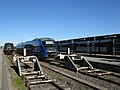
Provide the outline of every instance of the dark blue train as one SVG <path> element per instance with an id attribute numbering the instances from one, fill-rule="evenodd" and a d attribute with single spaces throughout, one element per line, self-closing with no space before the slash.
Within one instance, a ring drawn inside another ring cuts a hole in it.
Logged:
<path id="1" fill-rule="evenodd" d="M 14 47 L 13 43 L 5 43 L 4 46 L 4 50 L 3 51 L 5 55 L 12 55 L 14 51 Z"/>
<path id="2" fill-rule="evenodd" d="M 18 53 L 23 54 L 23 49 L 26 48 L 27 54 L 28 55 L 34 55 L 40 58 L 55 58 L 56 57 L 58 52 L 57 51 L 57 47 L 54 39 L 50 38 L 37 38 L 31 41 L 29 41 L 23 42 L 21 43 L 16 46 L 16 49 Z"/>
<path id="3" fill-rule="evenodd" d="M 57 42 L 58 51 L 63 52 L 67 52 L 69 47 L 71 49 L 71 53 L 79 53 L 85 55 L 104 56 L 119 57 L 120 57 L 120 34 L 113 34 L 111 35 L 106 35 L 100 36 L 90 37 L 80 38 L 65 40 L 57 41 L 56 44 Z"/>

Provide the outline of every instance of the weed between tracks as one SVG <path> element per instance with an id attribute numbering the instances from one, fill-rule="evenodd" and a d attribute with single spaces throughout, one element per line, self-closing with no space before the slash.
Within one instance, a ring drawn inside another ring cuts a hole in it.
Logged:
<path id="1" fill-rule="evenodd" d="M 27 90 L 25 86 L 24 87 L 24 82 L 22 81 L 20 77 L 17 77 L 12 80 L 14 86 L 18 88 L 18 90 Z"/>

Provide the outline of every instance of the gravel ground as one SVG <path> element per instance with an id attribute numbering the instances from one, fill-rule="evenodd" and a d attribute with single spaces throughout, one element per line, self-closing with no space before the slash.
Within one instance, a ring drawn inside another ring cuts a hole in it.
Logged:
<path id="1" fill-rule="evenodd" d="M 63 83 L 68 86 L 69 88 L 71 88 L 71 90 L 95 90 L 92 88 L 76 81 L 75 81 L 62 75 L 59 74 L 53 71 L 49 70 L 43 67 L 42 68 L 45 74 L 46 73 L 49 77 L 47 77 L 51 79 L 56 79 L 58 81 L 62 83 Z M 44 63 L 47 66 L 56 68 L 56 67 L 47 64 L 48 64 Z M 42 62 L 43 63 L 43 62 Z"/>
<path id="2" fill-rule="evenodd" d="M 58 89 L 50 84 L 41 84 L 39 85 L 31 86 L 31 90 L 58 90 Z"/>
<path id="3" fill-rule="evenodd" d="M 50 65 L 51 64 L 45 63 L 45 62 L 41 62 L 47 65 L 46 66 L 48 66 L 48 67 L 53 67 L 53 68 L 56 68 L 57 70 L 63 71 L 70 74 L 71 75 L 75 76 L 88 81 L 96 84 L 103 87 L 108 88 L 108 90 L 120 90 L 120 86 L 109 83 L 110 83 L 99 79 L 94 78 L 87 75 L 84 75 L 80 73 L 74 73 L 73 71 L 67 70 L 67 69 L 61 68 L 54 65 Z M 71 81 L 72 85 L 70 85 L 71 87 L 80 86 L 79 84 L 77 85 L 76 82 L 73 82 Z M 47 73 L 48 72 L 48 74 L 50 74 L 47 70 L 44 70 L 44 72 L 46 72 Z M 52 73 L 53 77 L 55 77 L 56 75 L 55 75 Z M 78 88 L 74 90 L 79 90 Z M 86 89 L 83 89 L 83 90 L 87 90 L 87 88 Z M 74 86 L 73 84 L 75 84 Z M 80 90 L 82 90 L 80 89 Z M 59 77 L 59 76 L 58 76 Z M 67 80 L 66 80 L 67 81 Z M 72 85 L 73 85 L 73 86 Z M 81 87 L 80 88 L 81 88 Z M 89 89 L 88 90 L 89 90 Z"/>
<path id="4" fill-rule="evenodd" d="M 8 56 L 4 55 L 4 58 L 6 61 L 9 74 L 11 80 L 12 88 L 11 90 L 28 90 L 28 89 L 25 85 L 22 79 L 20 78 L 22 77 L 19 77 L 15 70 L 16 70 L 16 69 L 11 62 L 10 59 L 12 60 L 12 56 L 9 56 L 9 59 Z"/>
<path id="5" fill-rule="evenodd" d="M 69 87 L 70 88 L 72 89 L 70 90 L 94 90 L 89 87 L 85 85 L 79 83 L 66 77 L 65 77 L 62 75 L 56 73 L 43 67 L 42 68 L 44 69 L 44 73 L 48 74 L 50 79 L 56 79 L 57 81 L 58 82 L 59 82 Z"/>
<path id="6" fill-rule="evenodd" d="M 45 75 L 46 73 L 49 79 L 56 79 L 58 83 L 59 82 L 63 84 L 67 87 L 71 88 L 71 90 L 94 90 L 88 86 L 85 85 L 77 82 L 77 81 L 72 80 L 61 75 L 54 72 L 43 67 L 42 66 Z M 107 90 L 120 90 L 120 86 L 112 84 L 108 82 L 98 79 L 91 77 L 87 75 L 84 75 L 80 73 L 76 73 L 72 71 L 68 70 L 64 68 L 61 68 L 57 66 L 43 62 L 40 63 L 44 63 L 46 66 L 54 68 L 61 71 L 65 72 L 69 74 L 80 78 L 84 80 L 86 80 L 92 83 L 94 83 L 98 85 L 104 87 L 109 89 Z M 13 71 L 12 67 L 8 67 L 10 74 L 11 76 L 12 74 L 11 79 L 12 79 L 16 77 L 17 76 L 15 72 Z M 13 87 L 16 88 L 13 90 L 21 90 L 17 88 L 17 87 Z M 36 90 L 35 88 L 32 90 Z M 110 77 L 109 77 L 110 79 L 112 78 Z M 43 89 L 41 89 L 41 90 L 45 90 Z M 40 90 L 40 86 L 39 88 Z M 48 90 L 50 90 L 49 88 Z"/>

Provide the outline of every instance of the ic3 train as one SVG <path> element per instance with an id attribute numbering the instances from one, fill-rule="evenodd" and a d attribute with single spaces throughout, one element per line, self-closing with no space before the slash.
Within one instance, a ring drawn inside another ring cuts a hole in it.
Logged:
<path id="1" fill-rule="evenodd" d="M 56 57 L 58 52 L 57 51 L 57 47 L 54 39 L 50 38 L 37 38 L 31 41 L 28 41 L 20 43 L 16 46 L 17 52 L 21 54 L 23 54 L 23 49 L 26 48 L 27 53 L 25 54 L 30 55 L 34 55 L 40 58 L 45 58 L 43 59 L 47 58 L 51 59 L 49 58 L 54 59 Z"/>

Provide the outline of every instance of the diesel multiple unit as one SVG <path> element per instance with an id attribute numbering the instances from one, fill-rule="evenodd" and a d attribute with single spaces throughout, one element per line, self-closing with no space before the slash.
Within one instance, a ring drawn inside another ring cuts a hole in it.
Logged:
<path id="1" fill-rule="evenodd" d="M 56 57 L 57 53 L 57 47 L 54 39 L 50 38 L 36 38 L 36 39 L 29 41 L 24 42 L 17 45 L 16 48 L 18 53 L 23 54 L 23 49 L 26 48 L 27 54 L 28 55 L 34 55 L 41 58 L 48 57 L 52 57 L 50 58 L 54 57 L 52 58 Z"/>

